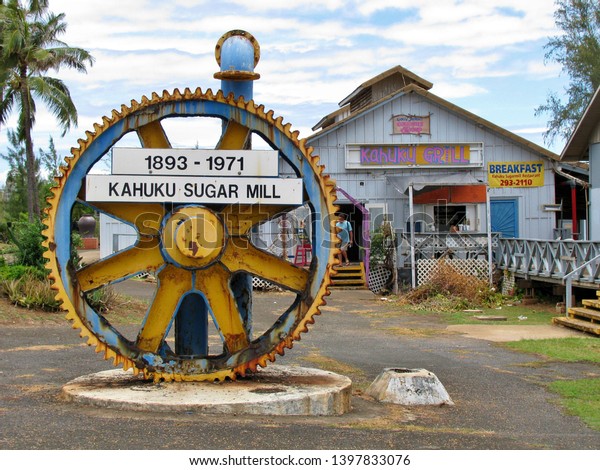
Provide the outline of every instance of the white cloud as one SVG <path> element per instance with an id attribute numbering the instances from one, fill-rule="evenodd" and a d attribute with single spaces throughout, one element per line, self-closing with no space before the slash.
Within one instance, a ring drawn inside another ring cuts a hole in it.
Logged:
<path id="1" fill-rule="evenodd" d="M 468 79 L 486 77 L 500 77 L 510 75 L 515 72 L 497 65 L 502 61 L 502 57 L 499 53 L 481 54 L 477 55 L 467 51 L 459 51 L 443 55 L 433 55 L 423 62 L 425 70 L 435 73 L 441 69 L 449 69 L 454 77 L 460 79 Z"/>
<path id="2" fill-rule="evenodd" d="M 549 63 L 545 64 L 544 62 L 536 61 L 529 61 L 526 66 L 526 71 L 528 75 L 538 79 L 549 78 L 554 78 L 561 74 L 562 69 L 560 65 L 556 63 Z"/>
<path id="3" fill-rule="evenodd" d="M 361 83 L 398 64 L 434 83 L 433 92 L 448 100 L 472 97 L 471 104 L 479 96 L 494 94 L 494 85 L 501 81 L 516 87 L 535 86 L 536 92 L 550 82 L 555 85 L 560 68 L 553 64 L 544 65 L 542 48 L 548 36 L 556 34 L 553 18 L 554 0 L 488 0 L 293 0 L 283 3 L 279 0 L 248 2 L 244 0 L 174 0 L 170 2 L 155 0 L 87 0 L 83 2 L 52 0 L 51 9 L 55 12 L 65 12 L 68 26 L 64 39 L 68 44 L 89 49 L 97 60 L 85 75 L 63 69 L 58 76 L 67 82 L 80 113 L 80 127 L 61 139 L 54 118 L 39 106 L 35 137 L 36 147 L 45 146 L 51 132 L 63 154 L 96 122 L 116 108 L 146 94 L 187 87 L 217 90 L 220 85 L 212 76 L 219 69 L 214 57 L 214 48 L 221 35 L 232 29 L 245 29 L 255 36 L 261 47 L 261 59 L 256 70 L 262 77 L 254 86 L 256 101 L 272 109 L 305 135 L 310 134 L 310 127 Z M 182 142 L 195 140 L 193 131 L 183 126 L 174 139 Z M 495 121 L 494 109 L 485 109 L 484 115 Z M 0 151 L 7 145 L 2 132 Z"/>
<path id="4" fill-rule="evenodd" d="M 472 96 L 489 93 L 490 92 L 483 87 L 468 83 L 458 83 L 441 81 L 441 82 L 435 84 L 435 89 L 433 90 L 436 95 L 448 100 L 470 97 Z"/>

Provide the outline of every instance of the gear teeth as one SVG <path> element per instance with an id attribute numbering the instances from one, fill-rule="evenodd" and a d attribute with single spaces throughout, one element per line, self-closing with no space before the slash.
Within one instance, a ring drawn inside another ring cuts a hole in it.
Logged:
<path id="1" fill-rule="evenodd" d="M 265 109 L 264 105 L 259 105 L 255 110 L 256 114 L 261 118 L 265 119 L 266 118 Z"/>

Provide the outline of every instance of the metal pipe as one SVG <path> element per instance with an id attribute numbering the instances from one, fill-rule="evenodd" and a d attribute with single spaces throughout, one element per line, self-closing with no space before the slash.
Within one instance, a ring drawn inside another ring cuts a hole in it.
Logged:
<path id="1" fill-rule="evenodd" d="M 215 48 L 215 57 L 220 67 L 220 72 L 214 73 L 214 78 L 221 80 L 221 89 L 226 96 L 232 92 L 236 98 L 243 96 L 247 102 L 253 98 L 253 81 L 260 78 L 260 74 L 255 73 L 254 69 L 260 58 L 260 46 L 254 37 L 248 32 L 241 30 L 232 30 L 222 36 L 219 40 Z"/>
<path id="2" fill-rule="evenodd" d="M 486 193 L 486 224 L 488 251 L 488 270 L 489 284 L 491 287 L 493 283 L 492 252 L 492 236 L 491 217 L 491 213 L 490 190 L 488 186 Z"/>
<path id="3" fill-rule="evenodd" d="M 577 201 L 576 186 L 575 182 L 571 180 L 570 182 L 571 188 L 571 199 L 572 221 L 572 235 L 574 240 L 578 240 L 578 232 L 577 209 Z"/>
<path id="4" fill-rule="evenodd" d="M 241 30 L 231 30 L 223 35 L 218 41 L 215 47 L 215 57 L 221 71 L 214 74 L 214 78 L 221 80 L 221 89 L 226 96 L 232 94 L 236 99 L 242 97 L 247 101 L 253 100 L 253 81 L 259 79 L 260 75 L 253 71 L 260 59 L 260 47 L 256 39 L 248 32 Z M 252 338 L 252 309 L 253 275 L 238 272 L 231 280 L 230 287 L 243 320 L 248 337 Z M 247 140 L 242 148 L 251 149 L 251 136 L 247 135 Z M 228 123 L 223 122 L 223 136 L 228 128 Z"/>
<path id="5" fill-rule="evenodd" d="M 253 100 L 253 80 L 260 78 L 259 74 L 254 73 L 254 68 L 260 57 L 260 49 L 258 43 L 252 35 L 242 30 L 233 30 L 226 33 L 219 39 L 215 48 L 215 57 L 220 67 L 220 72 L 215 73 L 214 77 L 221 80 L 221 89 L 226 96 L 232 94 L 236 99 L 242 97 L 247 101 Z M 188 355 L 208 355 L 208 344 L 205 340 L 208 336 L 208 327 L 209 307 L 204 297 L 195 294 L 191 294 L 183 298 L 175 319 L 176 353 Z M 238 308 L 243 319 L 248 339 L 252 334 L 252 275 L 240 273 L 232 277 L 230 288 L 235 298 Z M 246 142 L 239 148 L 250 148 L 250 139 L 245 132 L 241 130 L 241 135 L 246 136 Z M 222 128 L 222 139 L 228 127 L 229 123 L 224 121 Z"/>

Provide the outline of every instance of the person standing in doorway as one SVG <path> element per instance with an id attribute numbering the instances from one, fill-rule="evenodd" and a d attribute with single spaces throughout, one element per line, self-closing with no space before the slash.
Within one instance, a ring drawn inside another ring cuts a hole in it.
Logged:
<path id="1" fill-rule="evenodd" d="M 352 246 L 353 242 L 353 232 L 352 227 L 350 223 L 347 219 L 347 215 L 343 213 L 340 213 L 337 220 L 336 227 L 341 230 L 337 234 L 341 241 L 339 263 L 341 265 L 345 263 L 346 267 L 349 265 L 349 261 L 347 252 L 348 248 Z"/>

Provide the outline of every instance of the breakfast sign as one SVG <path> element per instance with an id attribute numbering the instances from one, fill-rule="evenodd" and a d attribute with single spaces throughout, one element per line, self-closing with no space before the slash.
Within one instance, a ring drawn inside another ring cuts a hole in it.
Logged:
<path id="1" fill-rule="evenodd" d="M 488 180 L 489 186 L 493 188 L 528 187 L 540 187 L 544 185 L 544 161 L 520 162 L 488 162 L 487 168 Z"/>

